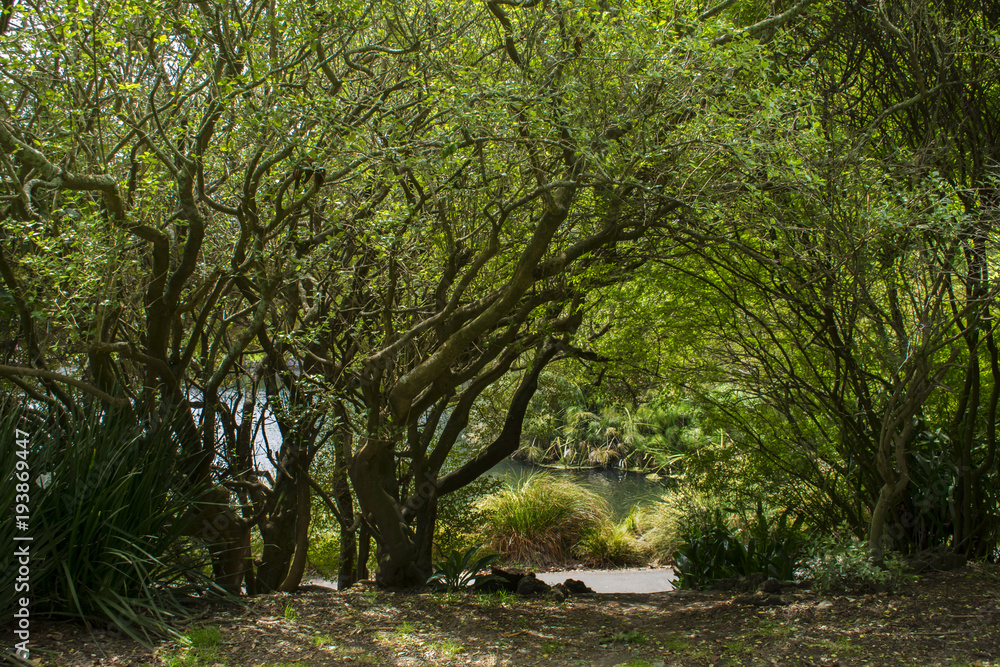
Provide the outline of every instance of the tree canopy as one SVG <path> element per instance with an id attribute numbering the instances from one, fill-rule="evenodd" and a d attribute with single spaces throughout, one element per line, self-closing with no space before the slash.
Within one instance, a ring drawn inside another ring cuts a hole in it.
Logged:
<path id="1" fill-rule="evenodd" d="M 380 583 L 421 585 L 429 575 L 437 500 L 473 481 L 519 447 L 525 415 L 545 369 L 561 359 L 585 359 L 636 401 L 644 388 L 670 384 L 714 404 L 733 442 L 776 466 L 774 495 L 820 524 L 846 521 L 881 550 L 886 526 L 900 521 L 914 476 L 912 456 L 945 449 L 957 469 L 953 539 L 965 552 L 983 554 L 996 544 L 996 417 L 1000 371 L 993 321 L 992 230 L 998 138 L 996 18 L 977 4 L 795 2 L 772 9 L 759 3 L 493 1 L 401 3 L 121 2 L 19 4 L 0 22 L 0 155 L 4 161 L 0 215 L 0 311 L 5 317 L 1 386 L 69 422 L 94 403 L 111 412 L 125 407 L 176 432 L 186 484 L 215 486 L 197 507 L 228 526 L 211 544 L 217 580 L 233 590 L 291 589 L 303 577 L 312 494 L 321 494 L 341 524 L 341 585 L 364 575 L 369 539 L 375 540 Z M 477 452 L 457 447 L 484 392 L 502 387 L 503 412 Z M 263 474 L 252 448 L 268 404 L 283 436 L 272 478 Z M 309 473 L 319 452 L 330 451 L 335 472 L 325 489 Z M 259 562 L 248 564 L 250 536 L 256 529 L 265 543 Z M 894 542 L 926 539 L 897 530 Z"/>

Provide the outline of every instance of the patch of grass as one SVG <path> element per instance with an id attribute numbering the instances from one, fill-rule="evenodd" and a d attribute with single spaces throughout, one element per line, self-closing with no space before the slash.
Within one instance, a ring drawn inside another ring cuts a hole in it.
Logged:
<path id="1" fill-rule="evenodd" d="M 535 566 L 550 565 L 569 561 L 574 546 L 580 543 L 582 537 L 603 523 L 609 522 L 610 510 L 605 500 L 575 483 L 544 473 L 536 473 L 481 500 L 478 507 L 483 510 L 486 523 L 482 531 L 486 544 L 510 560 Z"/>
<path id="2" fill-rule="evenodd" d="M 321 633 L 317 633 L 311 640 L 314 646 L 318 647 L 331 646 L 335 646 L 337 643 L 333 637 L 329 635 Z"/>
<path id="3" fill-rule="evenodd" d="M 222 634 L 220 629 L 215 626 L 206 626 L 190 630 L 183 637 L 182 642 L 192 648 L 199 649 L 207 649 L 214 648 L 220 645 L 222 641 Z"/>
<path id="4" fill-rule="evenodd" d="M 404 621 L 403 623 L 396 628 L 395 633 L 397 636 L 404 637 L 410 635 L 416 631 L 415 627 L 408 621 Z"/>
<path id="5" fill-rule="evenodd" d="M 547 654 L 561 651 L 565 645 L 561 641 L 557 640 L 547 640 L 542 643 L 541 647 L 543 652 Z"/>
<path id="6" fill-rule="evenodd" d="M 283 615 L 285 619 L 293 621 L 297 619 L 297 614 L 294 608 L 290 603 L 284 606 Z"/>
<path id="7" fill-rule="evenodd" d="M 609 634 L 600 640 L 601 644 L 619 643 L 634 644 L 646 644 L 649 640 L 648 636 L 644 632 L 633 630 L 620 631 Z"/>
<path id="8" fill-rule="evenodd" d="M 682 535 L 688 517 L 692 511 L 701 511 L 709 502 L 699 497 L 694 497 L 690 491 L 677 490 L 665 493 L 659 501 L 640 508 L 635 517 L 636 530 L 644 547 L 656 561 L 662 562 L 671 558 L 683 541 Z"/>
<path id="9" fill-rule="evenodd" d="M 728 653 L 735 654 L 744 654 L 749 652 L 753 649 L 743 642 L 736 640 L 736 641 L 723 642 L 723 647 Z"/>
<path id="10" fill-rule="evenodd" d="M 446 592 L 434 593 L 429 596 L 433 601 L 441 606 L 449 606 L 460 603 L 467 598 L 463 593 L 452 591 L 444 591 Z M 492 598 L 493 594 L 480 594 L 473 598 L 479 601 L 484 601 L 488 598 Z"/>
<path id="11" fill-rule="evenodd" d="M 684 652 L 688 650 L 691 644 L 689 640 L 675 636 L 670 636 L 665 638 L 664 638 L 658 642 L 658 647 L 666 651 L 673 652 Z"/>
<path id="12" fill-rule="evenodd" d="M 490 607 L 501 607 L 508 606 L 517 600 L 516 594 L 505 590 L 501 590 L 493 593 L 482 593 L 478 594 L 473 598 L 475 602 L 483 606 Z"/>
<path id="13" fill-rule="evenodd" d="M 219 628 L 214 626 L 207 626 L 192 629 L 176 640 L 177 644 L 181 647 L 180 651 L 167 653 L 163 660 L 166 667 L 199 667 L 213 665 L 224 665 L 229 663 L 219 653 L 218 648 L 222 642 L 222 634 Z"/>
<path id="14" fill-rule="evenodd" d="M 755 634 L 761 637 L 768 638 L 785 638 L 795 634 L 795 629 L 793 626 L 770 619 L 762 619 L 759 623 L 756 629 Z"/>
<path id="15" fill-rule="evenodd" d="M 466 651 L 464 646 L 452 640 L 445 639 L 440 641 L 429 644 L 428 646 L 445 656 L 452 657 Z"/>

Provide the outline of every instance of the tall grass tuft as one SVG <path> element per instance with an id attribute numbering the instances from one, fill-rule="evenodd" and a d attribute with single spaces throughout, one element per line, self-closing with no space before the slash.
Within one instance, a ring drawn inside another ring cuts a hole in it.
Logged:
<path id="1" fill-rule="evenodd" d="M 532 566 L 543 566 L 564 563 L 571 560 L 574 548 L 584 536 L 603 523 L 609 522 L 610 510 L 606 501 L 595 494 L 569 481 L 558 479 L 547 473 L 535 473 L 481 500 L 479 506 L 484 512 L 483 536 L 489 547 L 504 555 L 508 560 Z"/>
<path id="2" fill-rule="evenodd" d="M 605 521 L 601 522 L 583 535 L 575 550 L 579 558 L 588 566 L 605 568 L 630 566 L 645 563 L 648 559 L 648 550 L 638 539 L 635 532 L 635 516 L 633 512 L 620 522 Z"/>
<path id="3" fill-rule="evenodd" d="M 692 522 L 697 523 L 718 509 L 718 501 L 684 487 L 668 491 L 662 495 L 659 501 L 640 508 L 634 515 L 637 532 L 644 548 L 655 562 L 663 563 L 672 559 L 673 555 L 684 541 L 684 536 Z"/>
<path id="4" fill-rule="evenodd" d="M 0 543 L 13 544 L 14 535 L 30 535 L 30 599 L 33 613 L 60 616 L 75 616 L 91 622 L 116 626 L 135 638 L 150 644 L 153 637 L 167 633 L 172 623 L 188 616 L 183 600 L 193 591 L 191 581 L 204 586 L 203 565 L 192 545 L 181 540 L 179 517 L 190 501 L 176 490 L 177 443 L 166 431 L 154 432 L 140 426 L 130 413 L 108 414 L 96 409 L 72 420 L 72 428 L 62 433 L 56 420 L 7 398 L 0 403 L 0 462 L 6 479 L 11 479 L 17 467 L 16 429 L 28 433 L 28 531 L 18 530 L 14 521 L 0 522 Z M 25 593 L 14 593 L 15 567 L 5 565 L 0 571 L 0 619 L 11 617 L 17 599 Z M 0 506 L 10 508 L 14 498 L 14 485 L 3 484 L 0 491 Z"/>

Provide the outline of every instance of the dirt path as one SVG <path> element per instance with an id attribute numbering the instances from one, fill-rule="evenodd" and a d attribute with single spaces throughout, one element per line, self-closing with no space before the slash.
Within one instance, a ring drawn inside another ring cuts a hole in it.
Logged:
<path id="1" fill-rule="evenodd" d="M 541 599 L 449 593 L 393 593 L 355 588 L 342 593 L 322 589 L 257 597 L 246 608 L 207 606 L 190 636 L 197 640 L 186 648 L 171 640 L 151 652 L 110 632 L 85 633 L 78 624 L 38 622 L 33 625 L 34 657 L 43 665 L 169 665 L 284 667 L 314 665 L 581 665 L 642 667 L 748 665 L 945 665 L 1000 667 L 1000 565 L 974 565 L 949 573 L 931 574 L 897 594 L 830 597 L 799 590 L 783 592 L 779 605 L 759 607 L 738 602 L 731 593 L 677 591 L 651 594 L 600 594 L 590 598 L 572 598 L 562 603 Z"/>

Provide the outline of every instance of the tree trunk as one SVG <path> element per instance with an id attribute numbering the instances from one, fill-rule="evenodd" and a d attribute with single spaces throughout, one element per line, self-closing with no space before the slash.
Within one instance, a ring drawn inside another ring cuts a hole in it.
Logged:
<path id="1" fill-rule="evenodd" d="M 385 488 L 385 484 L 395 478 L 393 447 L 391 442 L 385 442 L 371 436 L 355 457 L 351 476 L 358 501 L 366 518 L 370 521 L 378 532 L 378 566 L 376 572 L 376 580 L 381 586 L 408 587 L 424 583 L 431 572 L 422 573 L 417 567 L 415 537 L 411 528 L 406 525 L 399 504 Z"/>
<path id="2" fill-rule="evenodd" d="M 369 580 L 368 562 L 370 557 L 371 536 L 369 527 L 362 521 L 359 536 L 358 558 L 355 576 L 355 581 Z"/>
<path id="3" fill-rule="evenodd" d="M 286 577 L 295 551 L 299 497 L 298 487 L 295 480 L 292 476 L 298 467 L 297 456 L 292 452 L 280 458 L 273 491 L 274 496 L 273 507 L 261 527 L 263 546 L 260 564 L 257 571 L 257 580 L 259 592 L 263 593 L 279 590 Z"/>
<path id="4" fill-rule="evenodd" d="M 309 532 L 311 517 L 311 495 L 307 475 L 304 471 L 300 470 L 296 480 L 297 502 L 296 534 L 295 541 L 294 556 L 289 571 L 279 589 L 286 592 L 292 592 L 297 590 L 303 576 L 308 558 Z"/>

